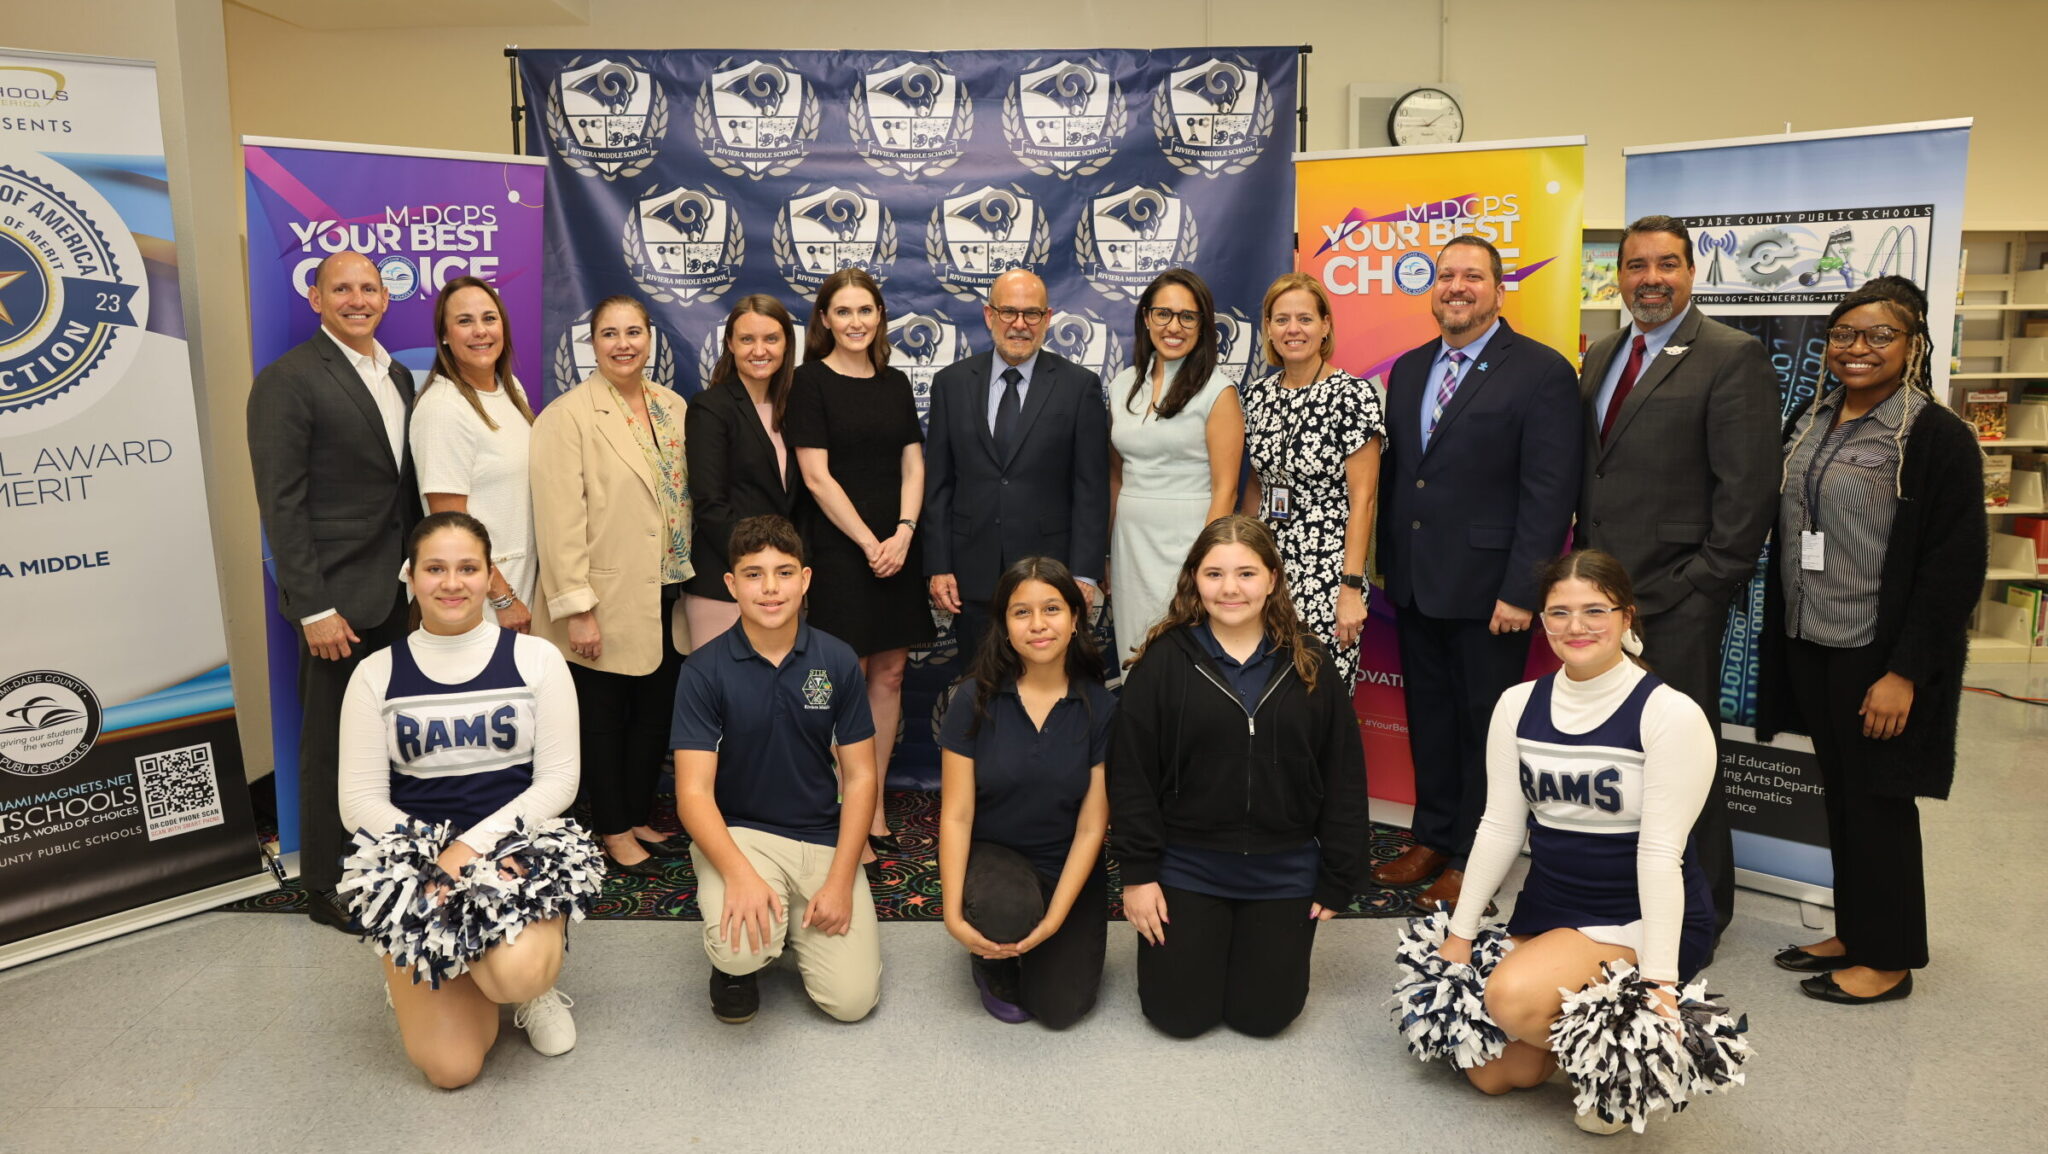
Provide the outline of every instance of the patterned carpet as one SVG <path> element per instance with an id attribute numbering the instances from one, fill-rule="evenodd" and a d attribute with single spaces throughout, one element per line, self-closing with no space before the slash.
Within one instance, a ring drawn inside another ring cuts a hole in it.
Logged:
<path id="1" fill-rule="evenodd" d="M 878 876 L 870 883 L 880 920 L 941 920 L 940 885 L 936 858 L 939 800 L 936 792 L 896 791 L 887 795 L 890 826 L 897 831 L 902 851 L 882 858 Z M 701 920 L 696 901 L 696 882 L 689 858 L 655 862 L 665 868 L 661 879 L 644 879 L 615 873 L 609 876 L 591 917 L 684 920 Z M 1421 885 L 1399 889 L 1376 888 L 1359 895 L 1339 917 L 1392 917 L 1409 915 Z M 295 880 L 278 890 L 222 907 L 237 912 L 305 913 L 305 895 Z M 1374 823 L 1370 849 L 1372 863 L 1394 859 L 1413 843 L 1406 830 Z M 1114 861 L 1110 862 L 1110 917 L 1122 919 L 1121 887 Z M 680 836 L 671 798 L 657 799 L 658 812 L 671 816 L 655 827 L 667 834 Z"/>

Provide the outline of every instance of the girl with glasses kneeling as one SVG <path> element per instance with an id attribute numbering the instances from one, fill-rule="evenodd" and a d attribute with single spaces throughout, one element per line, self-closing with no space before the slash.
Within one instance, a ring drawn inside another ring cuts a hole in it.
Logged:
<path id="1" fill-rule="evenodd" d="M 499 1005 L 516 1004 L 514 1022 L 544 1056 L 560 1055 L 576 1044 L 568 999 L 553 988 L 567 948 L 567 921 L 582 918 L 602 885 L 604 869 L 595 842 L 561 814 L 575 798 L 579 774 L 578 703 L 565 659 L 550 642 L 500 627 L 483 614 L 493 565 L 486 527 L 464 512 L 428 515 L 410 535 L 409 580 L 423 623 L 407 638 L 362 660 L 346 690 L 339 734 L 341 819 L 356 833 L 339 890 L 378 954 L 408 1056 L 434 1085 L 451 1090 L 475 1080 L 499 1029 Z"/>
<path id="2" fill-rule="evenodd" d="M 1270 530 L 1257 518 L 1234 514 L 1210 522 L 1189 549 L 1164 619 L 1153 627 L 1124 683 L 1107 766 L 1114 857 L 1120 864 L 1126 916 L 1138 934 L 1138 984 L 1143 1013 L 1158 1028 L 1175 1037 L 1195 1037 L 1221 1022 L 1252 1036 L 1277 1035 L 1305 1007 L 1316 926 L 1350 904 L 1364 875 L 1370 827 L 1362 746 L 1348 685 L 1324 645 L 1311 634 L 1291 603 L 1280 554 Z"/>
<path id="3" fill-rule="evenodd" d="M 1086 625 L 1086 604 L 1078 583 L 1060 561 L 1035 556 L 1015 563 L 1002 575 L 989 608 L 995 625 L 984 633 L 968 680 L 961 684 L 945 716 L 939 741 L 944 752 L 939 857 L 946 928 L 969 951 L 983 1006 L 993 1017 L 1012 1024 L 1036 1018 L 1050 1029 L 1065 1029 L 1093 1008 L 1100 983 L 1107 931 L 1107 877 L 1101 850 L 1108 818 L 1104 765 L 1116 700 L 1101 683 L 1100 660 Z"/>
<path id="4" fill-rule="evenodd" d="M 1407 976 L 1395 993 L 1403 1031 L 1419 1058 L 1447 1057 L 1489 1095 L 1540 1085 L 1562 1064 L 1577 1093 L 1575 1117 L 1580 1129 L 1605 1134 L 1642 1122 L 1657 1106 L 1672 1106 L 1731 1081 L 1747 1048 L 1688 982 L 1707 960 L 1715 928 L 1710 887 L 1689 840 L 1717 769 L 1713 735 L 1700 708 L 1632 660 L 1641 651 L 1631 582 L 1614 557 L 1583 549 L 1550 562 L 1539 577 L 1540 620 L 1562 670 L 1507 690 L 1494 709 L 1486 746 L 1487 801 L 1456 909 L 1411 923 L 1398 955 Z M 1529 870 L 1506 926 L 1481 927 L 1484 913 L 1528 837 Z M 1468 1019 L 1442 1011 L 1468 999 L 1476 1012 Z"/>

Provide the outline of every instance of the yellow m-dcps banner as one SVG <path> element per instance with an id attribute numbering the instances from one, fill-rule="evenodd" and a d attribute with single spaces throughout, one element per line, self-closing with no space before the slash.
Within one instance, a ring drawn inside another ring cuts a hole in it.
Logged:
<path id="1" fill-rule="evenodd" d="M 1384 377 L 1398 356 L 1439 336 L 1429 303 L 1439 249 L 1454 236 L 1472 234 L 1487 238 L 1501 253 L 1507 290 L 1501 313 L 1517 331 L 1575 359 L 1578 352 L 1584 137 L 1467 145 L 1429 151 L 1391 149 L 1297 156 L 1297 269 L 1318 277 L 1331 296 L 1336 339 L 1335 364 L 1361 377 Z M 1394 617 L 1388 598 L 1375 589 L 1362 642 L 1362 682 L 1356 696 L 1372 797 L 1412 805 L 1413 775 Z M 1540 647 L 1531 668 L 1555 668 L 1547 649 Z"/>
<path id="2" fill-rule="evenodd" d="M 1397 148 L 1341 153 L 1309 153 L 1297 157 L 1297 268 L 1318 277 L 1331 296 L 1336 330 L 1336 364 L 1360 376 L 1381 376 L 1399 355 L 1438 336 L 1428 303 L 1438 250 L 1452 237 L 1472 233 L 1493 242 L 1503 257 L 1507 292 L 1502 313 L 1516 330 L 1575 358 L 1578 345 L 1584 137 L 1459 145 L 1431 151 Z"/>

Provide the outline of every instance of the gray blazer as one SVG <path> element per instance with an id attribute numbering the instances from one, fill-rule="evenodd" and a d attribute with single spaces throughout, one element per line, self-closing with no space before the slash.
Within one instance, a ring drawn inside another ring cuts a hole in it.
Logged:
<path id="1" fill-rule="evenodd" d="M 381 413 L 333 339 L 319 331 L 259 372 L 247 403 L 248 438 L 260 517 L 274 565 L 281 614 L 293 623 L 331 608 L 353 625 L 376 625 L 391 612 L 407 534 L 421 517 L 410 448 L 395 462 Z M 414 393 L 411 373 L 394 361 L 389 375 L 407 404 L 408 423 Z"/>
<path id="2" fill-rule="evenodd" d="M 1643 614 L 1661 613 L 1696 593 L 1724 603 L 1752 573 L 1775 517 L 1781 459 L 1778 444 L 1781 404 L 1774 374 L 1757 339 L 1704 316 L 1694 305 L 1680 323 L 1662 353 L 1645 366 L 1620 411 L 1605 445 L 1599 435 L 1598 393 L 1614 357 L 1625 354 L 1630 326 L 1600 341 L 1587 352 L 1579 386 L 1586 423 L 1575 543 L 1612 553 L 1628 570 Z"/>

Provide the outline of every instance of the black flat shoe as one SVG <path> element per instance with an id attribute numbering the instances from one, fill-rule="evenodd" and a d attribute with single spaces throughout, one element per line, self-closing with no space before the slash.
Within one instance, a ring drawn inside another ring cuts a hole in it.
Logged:
<path id="1" fill-rule="evenodd" d="M 870 847 L 878 854 L 899 854 L 902 850 L 901 840 L 895 835 L 881 836 L 870 834 L 866 836 Z"/>
<path id="2" fill-rule="evenodd" d="M 1845 1005 L 1859 1005 L 1906 999 L 1913 991 L 1913 975 L 1909 972 L 1895 986 L 1881 993 L 1870 996 L 1860 996 L 1847 992 L 1837 985 L 1831 973 L 1825 973 L 1800 981 L 1799 986 L 1805 995 L 1818 1000 Z"/>
<path id="3" fill-rule="evenodd" d="M 338 895 L 332 891 L 308 890 L 308 918 L 317 924 L 337 929 L 344 933 L 360 937 L 364 932 L 363 928 L 347 910 Z"/>
<path id="4" fill-rule="evenodd" d="M 647 879 L 657 879 L 663 876 L 663 871 L 652 858 L 629 864 L 621 862 L 611 855 L 609 851 L 604 852 L 609 872 Z"/>
<path id="5" fill-rule="evenodd" d="M 649 853 L 655 857 L 673 860 L 687 858 L 689 854 L 689 844 L 687 838 L 681 835 L 676 835 L 660 841 L 649 841 L 636 836 L 635 840 Z"/>
<path id="6" fill-rule="evenodd" d="M 1776 965 L 1788 971 L 1809 974 L 1826 973 L 1856 964 L 1848 955 L 1834 956 L 1814 955 L 1794 945 L 1778 953 L 1772 958 Z"/>

